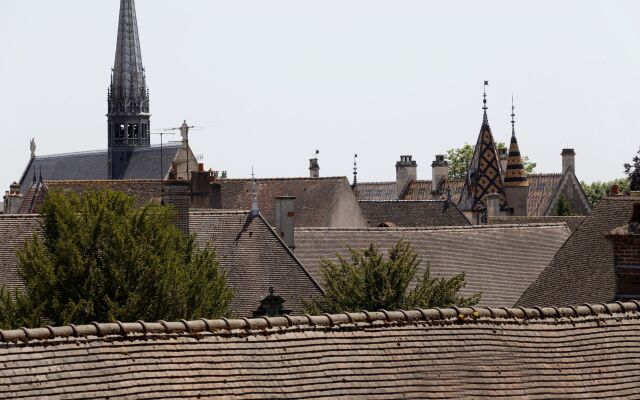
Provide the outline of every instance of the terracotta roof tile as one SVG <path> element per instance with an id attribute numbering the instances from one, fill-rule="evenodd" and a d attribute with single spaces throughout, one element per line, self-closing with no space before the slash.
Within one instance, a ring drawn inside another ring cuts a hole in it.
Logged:
<path id="1" fill-rule="evenodd" d="M 521 224 L 544 223 L 559 223 L 564 222 L 572 233 L 583 223 L 587 216 L 529 216 L 525 217 L 511 216 L 509 217 L 489 217 L 489 224 L 495 225 L 504 224 Z"/>
<path id="2" fill-rule="evenodd" d="M 453 202 L 447 200 L 431 201 L 409 201 L 400 200 L 396 201 L 360 201 L 359 203 L 367 222 L 370 227 L 377 227 L 384 223 L 391 223 L 396 226 L 405 227 L 434 226 L 451 226 L 470 225 L 470 223 Z"/>
<path id="3" fill-rule="evenodd" d="M 588 302 L 596 303 L 614 301 L 616 294 L 616 282 L 612 244 L 605 237 L 610 231 L 628 222 L 632 213 L 633 205 L 639 198 L 621 196 L 606 198 L 602 200 L 559 250 L 548 266 L 524 293 L 518 302 L 518 305 L 550 305 L 559 306 L 567 304 L 580 304 Z"/>
<path id="4" fill-rule="evenodd" d="M 0 397 L 8 399 L 65 398 L 189 399 L 210 398 L 240 399 L 251 398 L 306 399 L 354 398 L 359 399 L 525 398 L 533 400 L 555 398 L 637 398 L 640 386 L 634 361 L 640 351 L 640 315 L 637 302 L 555 309 L 466 309 L 423 310 L 357 313 L 325 316 L 231 320 L 206 320 L 160 323 L 95 324 L 86 326 L 0 331 Z"/>
<path id="5" fill-rule="evenodd" d="M 418 228 L 318 229 L 306 228 L 295 229 L 296 255 L 318 282 L 322 283 L 319 265 L 321 258 L 337 259 L 336 253 L 346 254 L 348 245 L 357 248 L 366 248 L 371 242 L 381 249 L 388 249 L 401 239 L 407 240 L 422 258 L 422 269 L 429 263 L 434 274 L 441 276 L 450 276 L 466 271 L 468 284 L 463 293 L 467 295 L 482 292 L 481 304 L 491 306 L 513 305 L 547 265 L 571 233 L 564 223 L 556 224 L 504 225 Z M 483 243 L 482 248 L 476 247 L 474 243 Z"/>
<path id="6" fill-rule="evenodd" d="M 33 239 L 34 234 L 41 235 L 41 230 L 40 226 L 41 220 L 39 216 L 35 215 L 2 215 L 0 218 L 0 287 L 4 286 L 11 291 L 18 289 L 22 290 L 24 285 L 18 273 L 18 264 L 17 251 L 23 248 L 24 244 Z"/>
<path id="7" fill-rule="evenodd" d="M 271 225 L 275 227 L 275 198 L 279 196 L 296 196 L 295 209 L 297 226 L 327 226 L 336 194 L 345 185 L 349 187 L 346 177 L 327 177 L 325 178 L 292 178 L 256 179 L 256 186 L 259 206 L 262 214 Z M 252 179 L 221 179 L 216 181 L 221 185 L 222 209 L 247 209 L 251 207 L 252 199 Z"/>
<path id="8" fill-rule="evenodd" d="M 232 305 L 232 309 L 235 315 L 245 317 L 251 316 L 258 307 L 261 301 L 269 292 L 270 287 L 275 288 L 275 293 L 285 299 L 285 308 L 299 315 L 303 309 L 302 299 L 322 295 L 320 288 L 296 258 L 281 241 L 273 230 L 261 215 L 254 218 L 246 211 L 217 210 L 205 211 L 191 210 L 190 215 L 190 232 L 196 235 L 197 241 L 200 245 L 210 244 L 216 249 L 219 263 L 227 272 L 228 283 L 236 290 Z"/>

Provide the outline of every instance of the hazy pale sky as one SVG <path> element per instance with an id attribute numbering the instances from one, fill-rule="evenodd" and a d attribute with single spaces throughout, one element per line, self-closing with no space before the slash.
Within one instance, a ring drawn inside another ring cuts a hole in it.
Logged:
<path id="1" fill-rule="evenodd" d="M 191 145 L 209 169 L 229 171 L 230 177 L 248 177 L 253 164 L 259 177 L 308 176 L 308 160 L 318 148 L 322 176 L 351 176 L 353 153 L 359 153 L 359 181 L 395 180 L 395 163 L 401 154 L 412 154 L 419 164 L 418 178 L 430 179 L 433 156 L 468 142 L 475 143 L 482 119 L 482 83 L 488 79 L 489 120 L 496 140 L 509 142 L 511 94 L 515 94 L 518 138 L 522 152 L 538 163 L 537 172 L 560 172 L 562 147 L 575 147 L 578 178 L 589 181 L 622 177 L 622 163 L 630 161 L 640 144 L 640 1 L 564 1 L 286 0 L 136 0 L 143 59 L 151 95 L 152 131 L 180 125 L 183 120 L 206 129 L 192 132 Z M 36 137 L 38 155 L 106 148 L 106 94 L 116 46 L 119 0 L 0 0 L 0 116 L 2 128 L 0 183 L 6 187 L 21 176 L 29 157 L 29 139 Z"/>

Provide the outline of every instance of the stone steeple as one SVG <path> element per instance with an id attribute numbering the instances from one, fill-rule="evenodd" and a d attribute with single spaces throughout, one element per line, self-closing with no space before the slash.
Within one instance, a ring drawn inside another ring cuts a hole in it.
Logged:
<path id="1" fill-rule="evenodd" d="M 146 83 L 145 72 L 142 62 L 140 45 L 134 0 L 121 0 L 115 60 L 112 72 L 111 82 L 108 92 L 108 136 L 109 158 L 109 178 L 114 179 L 119 179 L 123 177 L 132 154 L 135 148 L 150 146 L 150 129 L 149 95 Z"/>
<path id="2" fill-rule="evenodd" d="M 485 92 L 483 102 L 483 120 L 473 156 L 469 166 L 464 189 L 463 190 L 460 203 L 460 209 L 474 214 L 488 209 L 487 202 L 489 198 L 498 200 L 501 209 L 506 205 L 500 162 L 495 142 L 488 121 L 486 91 Z M 485 80 L 485 89 L 488 84 Z"/>

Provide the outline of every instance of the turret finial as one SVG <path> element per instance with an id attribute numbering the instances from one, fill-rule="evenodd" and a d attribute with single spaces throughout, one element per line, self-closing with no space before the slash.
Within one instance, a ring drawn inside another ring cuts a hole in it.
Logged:
<path id="1" fill-rule="evenodd" d="M 512 110 L 511 117 L 512 131 L 512 135 L 515 135 L 515 113 L 514 98 L 512 94 Z"/>
<path id="2" fill-rule="evenodd" d="M 355 155 L 354 153 L 353 174 L 353 181 L 352 186 L 355 188 L 357 185 L 357 173 L 358 175 L 357 168 L 357 156 L 358 158 L 357 152 Z"/>
<path id="3" fill-rule="evenodd" d="M 483 95 L 483 112 L 484 110 L 483 117 L 483 124 L 488 124 L 488 120 L 487 111 L 488 107 L 487 106 L 487 99 L 486 88 L 489 84 L 489 80 L 485 80 L 484 82 Z"/>

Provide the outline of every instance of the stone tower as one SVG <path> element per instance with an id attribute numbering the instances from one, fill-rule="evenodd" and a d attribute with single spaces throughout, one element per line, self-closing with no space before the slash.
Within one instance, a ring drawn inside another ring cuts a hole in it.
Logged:
<path id="1" fill-rule="evenodd" d="M 146 84 L 145 71 L 142 62 L 134 0 L 121 0 L 115 60 L 108 92 L 108 142 L 109 156 L 108 175 L 110 179 L 122 179 L 135 148 L 150 147 L 150 129 L 149 94 Z"/>
<path id="2" fill-rule="evenodd" d="M 515 130 L 515 116 L 514 107 L 512 104 L 511 124 L 512 122 L 512 133 L 509 150 L 506 170 L 504 174 L 504 183 L 506 199 L 509 208 L 515 216 L 528 216 L 528 204 L 529 184 L 516 137 Z"/>

